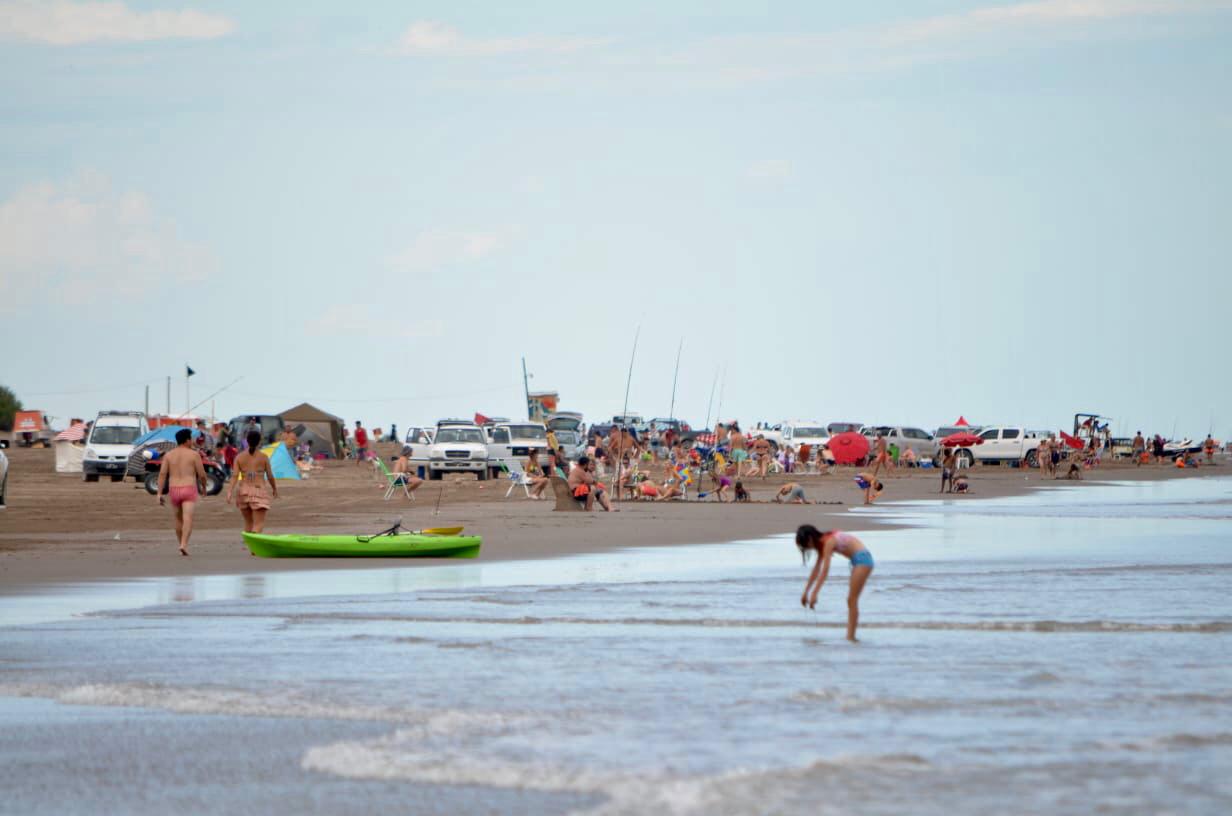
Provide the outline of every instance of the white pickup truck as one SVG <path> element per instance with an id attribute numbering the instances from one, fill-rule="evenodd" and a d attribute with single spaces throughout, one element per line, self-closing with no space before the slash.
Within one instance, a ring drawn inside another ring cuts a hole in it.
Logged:
<path id="1" fill-rule="evenodd" d="M 482 428 L 467 420 L 440 420 L 438 424 L 432 442 L 427 448 L 429 460 L 428 473 L 429 480 L 440 480 L 448 472 L 473 472 L 479 481 L 488 479 L 488 451 L 487 438 Z"/>
<path id="2" fill-rule="evenodd" d="M 764 436 L 775 451 L 785 445 L 797 447 L 806 444 L 816 447 L 829 441 L 830 434 L 825 426 L 816 421 L 795 420 L 782 422 L 771 426 L 751 429 L 746 434 L 749 440 L 755 439 L 758 435 Z"/>
<path id="3" fill-rule="evenodd" d="M 1025 460 L 1028 466 L 1033 467 L 1037 466 L 1037 451 L 1046 434 L 1038 431 L 1031 431 L 1020 427 L 994 426 L 980 431 L 978 437 L 984 442 L 973 446 L 958 449 L 957 455 L 965 466 L 969 466 L 974 462 L 986 463 L 1020 461 Z"/>

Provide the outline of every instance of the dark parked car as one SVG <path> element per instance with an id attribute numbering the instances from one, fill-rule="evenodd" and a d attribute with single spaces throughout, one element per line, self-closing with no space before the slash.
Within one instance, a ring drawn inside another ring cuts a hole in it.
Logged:
<path id="1" fill-rule="evenodd" d="M 228 424 L 228 431 L 233 442 L 239 447 L 243 446 L 249 429 L 254 428 L 262 434 L 262 444 L 273 444 L 279 440 L 285 428 L 285 422 L 279 415 L 246 415 L 235 416 Z"/>

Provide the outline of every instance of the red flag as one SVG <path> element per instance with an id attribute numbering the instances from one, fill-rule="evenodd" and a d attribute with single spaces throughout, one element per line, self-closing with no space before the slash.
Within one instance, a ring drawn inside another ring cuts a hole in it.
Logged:
<path id="1" fill-rule="evenodd" d="M 1069 447 L 1073 449 L 1081 450 L 1085 447 L 1081 440 L 1074 437 L 1061 430 L 1059 431 L 1062 441 Z"/>
<path id="2" fill-rule="evenodd" d="M 474 420 L 475 424 L 481 426 L 490 422 L 489 418 L 478 412 L 474 414 Z"/>

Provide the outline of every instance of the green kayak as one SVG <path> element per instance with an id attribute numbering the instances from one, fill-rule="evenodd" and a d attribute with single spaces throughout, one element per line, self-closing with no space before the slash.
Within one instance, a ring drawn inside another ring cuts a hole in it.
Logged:
<path id="1" fill-rule="evenodd" d="M 481 536 L 444 535 L 421 532 L 401 532 L 394 534 L 366 536 L 342 535 L 306 535 L 290 534 L 278 535 L 244 532 L 243 541 L 254 555 L 262 557 L 368 557 L 391 558 L 413 557 L 430 558 L 475 558 L 479 553 L 482 542 Z"/>

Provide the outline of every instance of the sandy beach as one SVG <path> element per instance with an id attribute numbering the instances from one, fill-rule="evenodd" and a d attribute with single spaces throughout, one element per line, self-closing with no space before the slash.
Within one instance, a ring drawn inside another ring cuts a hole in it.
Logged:
<path id="1" fill-rule="evenodd" d="M 506 481 L 477 482 L 470 476 L 423 484 L 412 503 L 399 496 L 386 502 L 369 465 L 332 461 L 303 481 L 284 481 L 266 527 L 269 532 L 375 532 L 399 519 L 409 528 L 459 524 L 485 538 L 480 560 L 548 558 L 638 546 L 664 546 L 746 540 L 790 532 L 804 522 L 859 531 L 884 522 L 851 509 L 861 506 L 863 494 L 852 484 L 853 469 L 840 467 L 832 475 L 801 474 L 746 480 L 754 502 L 740 505 L 705 502 L 621 502 L 619 513 L 557 513 L 549 500 L 528 502 L 518 490 L 506 500 Z M 0 589 L 36 584 L 136 577 L 179 576 L 436 564 L 436 560 L 253 559 L 240 540 L 240 514 L 220 496 L 203 500 L 198 506 L 191 558 L 177 555 L 170 511 L 133 482 L 85 484 L 79 476 L 54 473 L 51 450 L 10 449 L 9 508 L 0 513 Z M 1080 482 L 1039 478 L 1038 472 L 1001 467 L 971 469 L 972 494 L 945 496 L 956 503 L 1009 496 L 1059 485 L 1088 485 L 1103 481 L 1192 479 L 1226 472 L 1223 466 L 1180 471 L 1172 467 L 1107 463 Z M 885 477 L 886 491 L 880 503 L 938 498 L 937 471 L 899 468 Z M 770 502 L 778 486 L 791 479 L 802 484 L 814 506 L 780 505 Z M 395 451 L 391 444 L 379 450 L 386 457 Z"/>

